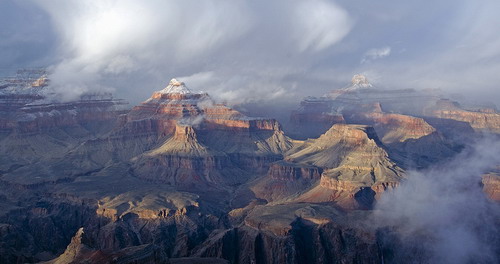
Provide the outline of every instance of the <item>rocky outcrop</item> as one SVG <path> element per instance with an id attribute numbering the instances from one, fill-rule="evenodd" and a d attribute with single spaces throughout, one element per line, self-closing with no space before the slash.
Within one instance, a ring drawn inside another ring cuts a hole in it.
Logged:
<path id="1" fill-rule="evenodd" d="M 404 168 L 424 168 L 449 158 L 455 155 L 461 150 L 460 141 L 454 141 L 452 136 L 445 132 L 441 132 L 442 125 L 438 129 L 429 124 L 425 119 L 407 115 L 388 113 L 383 112 L 382 107 L 378 102 L 372 105 L 363 105 L 357 112 L 349 111 L 345 113 L 349 123 L 356 123 L 365 124 L 373 126 L 391 157 L 398 165 Z"/>
<path id="2" fill-rule="evenodd" d="M 347 161 L 355 163 L 356 162 L 364 163 L 368 160 L 382 157 L 387 159 L 387 155 L 384 150 L 380 147 L 381 143 L 375 131 L 372 127 L 359 125 L 349 125 L 335 124 L 328 131 L 317 139 L 305 141 L 303 146 L 297 148 L 296 152 L 287 155 L 286 160 L 292 162 L 308 164 L 328 169 L 335 168 Z"/>
<path id="3" fill-rule="evenodd" d="M 138 178 L 189 188 L 194 186 L 203 189 L 207 183 L 211 186 L 242 183 L 255 172 L 259 174 L 267 171 L 269 164 L 282 158 L 282 153 L 291 148 L 293 143 L 283 132 L 279 123 L 274 119 L 249 118 L 234 110 L 223 105 L 215 104 L 206 93 L 191 92 L 183 83 L 172 80 L 166 88 L 153 94 L 151 98 L 120 117 L 112 131 L 104 137 L 89 140 L 67 155 L 64 164 L 71 164 L 68 169 L 73 168 L 87 172 L 98 170 L 112 163 L 121 162 L 131 163 L 132 170 Z"/>
<path id="4" fill-rule="evenodd" d="M 0 112 L 2 116 L 0 119 L 0 132 L 14 132 L 24 134 L 35 134 L 54 129 L 79 127 L 94 132 L 102 132 L 102 127 L 111 128 L 118 116 L 123 113 L 122 111 L 127 102 L 115 99 L 109 94 L 104 93 L 84 94 L 77 100 L 66 102 L 47 97 L 50 93 L 48 89 L 50 82 L 44 70 L 21 70 L 14 78 L 0 80 L 0 86 L 4 87 L 0 91 Z"/>
<path id="5" fill-rule="evenodd" d="M 335 124 L 327 132 L 317 139 L 305 141 L 299 144 L 286 155 L 284 161 L 273 164 L 270 169 L 267 176 L 256 182 L 252 189 L 257 197 L 271 201 L 283 199 L 290 199 L 301 202 L 331 202 L 345 208 L 370 208 L 385 190 L 395 187 L 404 177 L 403 170 L 390 160 L 388 154 L 384 149 L 373 128 L 368 126 Z M 357 199 L 360 194 L 365 198 Z"/>
<path id="6" fill-rule="evenodd" d="M 453 131 L 440 124 L 443 119 L 439 118 L 431 124 L 427 123 L 428 118 L 422 118 L 435 103 L 440 102 L 438 97 L 431 91 L 419 92 L 412 90 L 382 90 L 370 84 L 365 76 L 356 75 L 349 87 L 336 90 L 320 98 L 307 98 L 301 102 L 300 109 L 292 113 L 292 117 L 303 115 L 316 116 L 310 120 L 316 120 L 315 125 L 310 125 L 300 122 L 295 122 L 295 131 L 303 136 L 316 137 L 326 132 L 327 128 L 317 129 L 315 133 L 306 134 L 301 132 L 313 127 L 324 126 L 331 123 L 321 121 L 330 116 L 341 116 L 344 124 L 361 124 L 373 127 L 388 153 L 399 166 L 406 168 L 424 168 L 452 157 L 462 149 L 463 138 L 459 139 Z M 439 130 L 432 125 L 439 126 Z"/>
<path id="7" fill-rule="evenodd" d="M 281 161 L 272 164 L 269 169 L 268 174 L 271 179 L 283 180 L 294 181 L 300 179 L 319 180 L 322 172 L 321 168 L 313 166 L 301 166 L 297 164 L 284 162 L 285 161 Z"/>
<path id="8" fill-rule="evenodd" d="M 218 218 L 209 214 L 203 215 L 192 206 L 183 206 L 178 194 L 172 193 L 168 199 L 174 204 L 166 207 L 163 211 L 167 214 L 150 218 L 141 215 L 154 208 L 145 201 L 133 200 L 123 197 L 105 201 L 86 200 L 70 195 L 51 195 L 51 197 L 42 198 L 32 195 L 17 201 L 27 208 L 14 208 L 0 216 L 0 263 L 19 263 L 44 261 L 52 259 L 49 263 L 95 263 L 168 263 L 167 257 L 189 257 L 194 246 L 202 242 L 213 229 L 217 227 Z M 130 208 L 124 211 L 123 204 L 130 201 Z M 110 213 L 117 212 L 108 216 L 100 213 L 105 211 Z M 162 197 L 153 195 L 153 202 Z M 102 203 L 102 207 L 97 207 L 97 203 Z M 162 210 L 156 213 L 161 214 Z"/>
<path id="9" fill-rule="evenodd" d="M 372 85 L 364 75 L 355 75 L 352 79 L 351 84 L 343 88 L 335 90 L 321 97 L 307 97 L 300 104 L 300 108 L 292 113 L 291 118 L 294 130 L 300 138 L 302 132 L 302 137 L 316 137 L 327 131 L 329 127 L 335 123 L 353 123 L 350 114 L 367 112 L 364 108 L 368 105 L 381 104 L 386 112 L 391 113 L 396 113 L 407 116 L 421 116 L 428 107 L 433 105 L 438 99 L 434 91 L 418 91 L 410 89 L 394 90 L 387 90 L 381 89 Z M 421 125 L 425 126 L 421 120 L 413 120 L 409 123 L 402 119 L 403 124 L 407 123 L 409 129 L 413 126 L 417 127 Z M 385 117 L 386 121 L 382 119 L 379 121 L 390 123 L 397 122 L 402 116 Z M 423 128 L 422 132 L 415 131 L 417 137 L 429 129 Z M 364 122 L 360 124 L 374 125 L 373 124 Z M 372 123 L 374 117 L 368 118 Z M 314 124 L 308 120 L 315 120 Z M 314 129 L 309 128 L 312 124 Z"/>
<path id="10" fill-rule="evenodd" d="M 381 103 L 376 103 L 371 106 L 363 106 L 357 112 L 347 111 L 345 114 L 348 118 L 349 123 L 372 125 L 375 129 L 381 140 L 385 144 L 389 144 L 397 142 L 403 142 L 409 139 L 418 139 L 436 132 L 436 129 L 427 123 L 424 119 L 406 115 L 389 113 L 384 113 L 380 104 Z"/>
<path id="11" fill-rule="evenodd" d="M 65 252 L 56 259 L 45 263 L 50 264 L 58 264 L 75 263 L 79 263 L 85 260 L 89 260 L 91 259 L 96 260 L 96 258 L 102 258 L 102 256 L 98 256 L 93 257 L 93 255 L 100 255 L 100 254 L 88 246 L 83 242 L 84 238 L 84 229 L 80 228 L 75 235 L 71 240 L 70 244 L 66 248 Z"/>
<path id="12" fill-rule="evenodd" d="M 486 195 L 492 200 L 498 202 L 500 202 L 500 176 L 498 172 L 491 172 L 493 173 L 489 173 L 482 176 L 482 180 L 483 190 Z"/>
<path id="13" fill-rule="evenodd" d="M 245 219 L 244 224 L 240 227 L 221 231 L 213 234 L 198 249 L 196 254 L 200 256 L 212 256 L 221 257 L 229 260 L 233 263 L 378 263 L 380 259 L 374 236 L 368 232 L 353 229 L 343 225 L 343 221 L 335 218 L 336 210 L 316 205 L 304 204 L 289 205 L 261 206 L 256 209 Z"/>
<path id="14" fill-rule="evenodd" d="M 191 126 L 177 124 L 174 135 L 158 147 L 132 159 L 134 172 L 139 178 L 167 183 L 178 187 L 205 188 L 207 184 L 214 186 L 221 184 L 233 184 L 245 182 L 251 174 L 244 170 L 248 169 L 257 172 L 267 169 L 270 163 L 280 158 L 279 153 L 279 144 L 277 150 L 273 140 L 260 142 L 256 141 L 250 142 L 246 140 L 252 138 L 252 134 L 267 130 L 267 127 L 239 127 L 236 132 L 232 126 L 217 129 L 227 136 L 214 141 L 212 137 L 198 138 L 197 129 Z M 269 127 L 273 136 L 280 132 L 279 127 Z M 249 135 L 242 143 L 238 132 Z M 239 143 L 242 150 L 233 148 Z M 224 144 L 217 144 L 219 140 L 224 140 Z M 207 127 L 201 127 L 200 129 L 207 131 Z M 256 152 L 247 152 L 255 148 Z M 245 133 L 238 129 L 246 129 Z"/>
<path id="15" fill-rule="evenodd" d="M 345 208 L 370 208 L 374 202 L 387 188 L 396 186 L 404 177 L 403 170 L 390 160 L 387 153 L 381 147 L 377 136 L 372 127 L 349 125 L 337 125 L 333 126 L 330 130 L 319 138 L 307 144 L 305 148 L 287 157 L 291 161 L 309 164 L 324 168 L 319 185 L 301 195 L 297 200 L 301 201 L 334 202 Z"/>
<path id="16" fill-rule="evenodd" d="M 274 119 L 250 118 L 222 104 L 217 104 L 205 93 L 198 93 L 190 91 L 183 83 L 173 79 L 166 88 L 160 91 L 153 93 L 152 97 L 141 104 L 133 108 L 122 121 L 122 126 L 116 129 L 117 133 L 128 135 L 140 135 L 153 134 L 160 138 L 166 136 L 170 137 L 175 133 L 177 124 L 196 128 L 202 135 L 205 131 L 222 130 L 232 134 L 234 132 L 243 133 L 243 136 L 251 132 L 268 131 L 282 134 L 280 125 Z"/>
<path id="17" fill-rule="evenodd" d="M 449 119 L 468 123 L 475 131 L 481 132 L 500 133 L 500 113 L 498 113 L 492 109 L 480 109 L 475 111 L 471 111 L 463 109 L 458 103 L 448 100 L 441 100 L 433 107 L 428 109 L 426 113 L 427 116 L 435 117 L 443 119 Z"/>

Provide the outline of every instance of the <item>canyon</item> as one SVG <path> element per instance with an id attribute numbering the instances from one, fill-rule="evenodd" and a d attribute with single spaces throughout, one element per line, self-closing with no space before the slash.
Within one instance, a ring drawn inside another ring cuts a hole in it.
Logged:
<path id="1" fill-rule="evenodd" d="M 476 138 L 489 137 L 497 141 L 500 131 L 500 114 L 493 109 L 468 109 L 455 102 L 440 97 L 436 91 L 386 90 L 374 87 L 364 75 L 355 75 L 347 87 L 334 90 L 319 98 L 307 97 L 290 116 L 293 127 L 284 129 L 278 120 L 264 117 L 250 117 L 211 98 L 208 93 L 192 91 L 180 80 L 172 79 L 165 88 L 155 92 L 147 100 L 129 109 L 126 102 L 106 93 L 86 94 L 76 100 L 63 102 L 50 99 L 50 81 L 45 70 L 19 71 L 16 77 L 0 81 L 0 263 L 301 263 L 400 263 L 414 257 L 424 262 L 429 253 L 407 250 L 394 234 L 400 227 L 375 224 L 373 217 L 378 202 L 407 182 L 411 171 L 423 171 L 444 164 L 467 150 Z M 483 199 L 494 208 L 498 208 L 500 197 L 499 167 L 491 167 L 466 188 L 479 189 Z"/>

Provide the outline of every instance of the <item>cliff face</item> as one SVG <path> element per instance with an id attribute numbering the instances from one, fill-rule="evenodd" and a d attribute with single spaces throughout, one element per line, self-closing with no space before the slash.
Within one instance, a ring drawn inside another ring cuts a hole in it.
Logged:
<path id="1" fill-rule="evenodd" d="M 482 178 L 483 190 L 488 197 L 492 200 L 498 202 L 500 202 L 500 176 L 498 172 L 497 170 L 497 172 L 493 172 L 483 175 Z"/>
<path id="2" fill-rule="evenodd" d="M 253 190 L 259 197 L 269 200 L 277 200 L 285 198 L 291 195 L 301 193 L 295 200 L 302 202 L 332 202 L 342 207 L 349 208 L 366 208 L 371 206 L 381 193 L 398 185 L 400 180 L 404 177 L 403 170 L 390 160 L 387 153 L 380 147 L 381 143 L 372 127 L 356 125 L 346 125 L 336 124 L 318 139 L 312 140 L 307 140 L 290 151 L 285 158 L 285 162 L 279 162 L 272 165 L 267 176 L 254 186 Z"/>
<path id="3" fill-rule="evenodd" d="M 280 180 L 295 181 L 299 179 L 303 179 L 316 180 L 320 179 L 321 173 L 322 173 L 322 169 L 318 167 L 312 166 L 302 166 L 292 163 L 284 162 L 277 162 L 272 164 L 267 174 L 273 179 Z"/>
<path id="4" fill-rule="evenodd" d="M 52 165 L 51 159 L 58 159 L 64 157 L 71 150 L 88 140 L 95 139 L 111 131 L 127 102 L 115 99 L 109 94 L 86 94 L 74 101 L 64 102 L 50 97 L 50 83 L 43 70 L 19 71 L 15 77 L 0 80 L 0 172 L 11 172 L 16 169 L 38 162 L 42 169 L 38 168 L 32 171 L 39 172 Z M 33 172 L 26 171 L 23 175 L 30 177 Z M 43 161 L 48 163 L 42 165 Z M 22 175 L 17 175 L 22 179 Z"/>
<path id="5" fill-rule="evenodd" d="M 378 263 L 380 259 L 380 253 L 376 247 L 376 240 L 373 234 L 346 226 L 344 220 L 335 217 L 339 212 L 334 209 L 322 206 L 309 204 L 296 204 L 294 205 L 281 205 L 258 207 L 250 213 L 239 227 L 222 231 L 211 236 L 199 248 L 196 254 L 200 256 L 212 256 L 221 257 L 229 260 L 233 263 Z M 352 217 L 350 223 L 357 222 Z"/>
<path id="6" fill-rule="evenodd" d="M 469 111 L 461 108 L 458 103 L 447 100 L 442 100 L 437 102 L 435 106 L 427 110 L 426 115 L 443 119 L 449 119 L 468 123 L 473 129 L 479 132 L 487 132 L 499 134 L 500 132 L 500 113 L 497 113 L 496 110 L 490 109 L 486 109 L 474 111 Z"/>
<path id="7" fill-rule="evenodd" d="M 406 138 L 411 138 L 425 134 L 428 130 L 425 123 L 418 119 L 408 120 L 403 119 L 413 119 L 407 116 L 421 116 L 427 107 L 432 106 L 439 98 L 431 91 L 422 92 L 410 89 L 396 90 L 387 90 L 381 89 L 370 84 L 365 76 L 361 75 L 357 75 L 352 78 L 351 84 L 343 88 L 334 90 L 321 97 L 307 97 L 301 102 L 298 110 L 293 112 L 291 116 L 291 121 L 294 126 L 291 132 L 300 137 L 317 137 L 328 130 L 334 123 L 351 123 L 373 125 L 380 122 L 380 125 L 388 125 L 394 128 L 401 124 L 407 128 L 397 128 L 401 130 L 396 136 L 398 140 Z M 407 135 L 401 132 L 407 132 L 412 128 L 423 129 L 419 132 L 415 131 Z M 381 116 L 382 112 L 381 105 L 386 113 L 396 113 L 401 115 L 385 115 Z M 375 111 L 378 114 L 370 114 L 374 111 L 371 106 L 378 105 L 380 111 Z M 377 131 L 383 139 L 385 131 Z M 370 106 L 369 109 L 365 106 Z"/>
<path id="8" fill-rule="evenodd" d="M 390 160 L 386 151 L 381 148 L 379 140 L 373 128 L 364 126 L 346 125 L 334 125 L 329 131 L 300 151 L 289 156 L 288 159 L 295 162 L 312 164 L 325 168 L 318 186 L 305 193 L 298 198 L 301 201 L 324 201 L 335 202 L 339 205 L 348 208 L 369 208 L 382 192 L 395 186 L 404 178 L 403 170 Z"/>
<path id="9" fill-rule="evenodd" d="M 134 108 L 127 115 L 123 129 L 127 133 L 153 133 L 159 136 L 169 136 L 173 134 L 175 130 L 175 126 L 177 122 L 187 125 L 199 127 L 209 130 L 218 129 L 239 131 L 240 130 L 244 131 L 267 130 L 271 131 L 279 129 L 276 121 L 267 119 L 249 118 L 238 112 L 221 104 L 217 104 L 205 93 L 197 93 L 190 91 L 184 84 L 173 79 L 166 88 L 160 91 L 153 93 L 152 97 Z"/>
<path id="10" fill-rule="evenodd" d="M 244 171 L 239 171 L 237 166 L 234 165 L 229 157 L 224 153 L 211 150 L 199 142 L 194 128 L 190 126 L 177 125 L 174 136 L 169 139 L 159 147 L 151 150 L 133 159 L 135 173 L 141 178 L 150 180 L 163 182 L 180 187 L 201 188 L 206 188 L 206 184 L 221 184 L 226 183 L 225 176 L 227 174 L 227 181 L 231 181 L 229 175 L 244 175 Z M 240 181 L 247 178 L 241 176 Z"/>
<path id="11" fill-rule="evenodd" d="M 424 168 L 445 160 L 453 156 L 461 150 L 465 139 L 456 136 L 462 132 L 454 132 L 446 125 L 440 125 L 445 117 L 434 114 L 431 116 L 439 116 L 438 120 L 432 120 L 433 125 L 428 123 L 429 112 L 436 103 L 441 104 L 439 98 L 432 91 L 420 92 L 412 90 L 383 90 L 373 86 L 363 77 L 363 82 L 359 83 L 355 77 L 350 86 L 336 90 L 319 98 L 313 98 L 309 97 L 302 101 L 299 110 L 292 113 L 292 120 L 296 120 L 292 133 L 297 133 L 299 138 L 314 136 L 318 137 L 327 130 L 326 126 L 333 122 L 327 122 L 329 116 L 337 116 L 342 117 L 342 123 L 370 125 L 374 128 L 385 148 L 398 165 L 405 168 Z M 315 116 L 316 123 L 313 127 L 324 127 L 312 133 L 302 132 L 308 129 L 310 125 L 295 118 L 302 115 L 309 116 Z M 460 127 L 456 129 L 464 129 Z"/>
<path id="12" fill-rule="evenodd" d="M 67 102 L 63 102 L 47 98 L 47 94 L 50 94 L 50 90 L 48 90 L 49 80 L 44 70 L 25 70 L 19 71 L 17 75 L 11 78 L 0 80 L 0 113 L 2 114 L 0 118 L 0 132 L 6 133 L 35 134 L 46 132 L 53 129 L 67 128 L 70 129 L 82 128 L 88 130 L 90 133 L 101 132 L 102 128 L 111 129 L 109 123 L 113 124 L 118 115 L 122 113 L 123 106 L 127 104 L 124 100 L 113 99 L 110 94 L 86 94 L 81 96 L 78 100 Z"/>
<path id="13" fill-rule="evenodd" d="M 152 97 L 132 110 L 127 116 L 123 124 L 115 130 L 115 134 L 122 136 L 126 142 L 129 134 L 152 138 L 155 143 L 151 145 L 148 151 L 137 152 L 131 160 L 134 172 L 139 178 L 166 183 L 184 188 L 203 188 L 207 184 L 213 188 L 218 184 L 235 184 L 245 182 L 251 175 L 245 170 L 260 171 L 266 171 L 270 163 L 280 159 L 283 153 L 292 147 L 292 142 L 284 134 L 278 122 L 270 119 L 250 118 L 226 106 L 214 103 L 206 93 L 193 93 L 182 83 L 172 79 L 167 88 L 154 93 Z"/>
<path id="14" fill-rule="evenodd" d="M 349 123 L 366 124 L 374 127 L 381 140 L 385 144 L 389 144 L 397 142 L 403 142 L 409 139 L 418 139 L 436 132 L 436 129 L 429 124 L 423 119 L 407 115 L 388 113 L 384 112 L 380 103 L 376 103 L 372 105 L 361 105 L 360 108 L 355 111 L 346 111 L 345 114 Z"/>

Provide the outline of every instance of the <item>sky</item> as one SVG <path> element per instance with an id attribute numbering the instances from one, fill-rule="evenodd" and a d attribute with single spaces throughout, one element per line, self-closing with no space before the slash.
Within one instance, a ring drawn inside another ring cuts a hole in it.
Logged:
<path id="1" fill-rule="evenodd" d="M 52 85 L 61 98 L 69 100 L 87 91 L 113 91 L 117 97 L 128 99 L 133 104 L 144 100 L 154 91 L 164 88 L 171 78 L 177 77 L 193 90 L 207 91 L 216 99 L 234 104 L 249 102 L 295 102 L 308 95 L 319 96 L 333 89 L 346 86 L 354 74 L 364 73 L 375 86 L 392 89 L 403 88 L 437 88 L 450 93 L 463 93 L 468 98 L 498 103 L 500 99 L 500 17 L 495 12 L 500 9 L 500 2 L 496 0 L 443 0 L 439 1 L 363 0 L 358 1 L 340 0 L 273 0 L 203 0 L 140 0 L 0 0 L 0 75 L 9 75 L 20 67 L 48 67 L 51 73 Z"/>

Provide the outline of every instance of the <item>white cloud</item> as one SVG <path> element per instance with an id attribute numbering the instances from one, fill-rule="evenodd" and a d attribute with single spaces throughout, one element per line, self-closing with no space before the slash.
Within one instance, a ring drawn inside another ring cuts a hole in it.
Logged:
<path id="1" fill-rule="evenodd" d="M 500 142 L 498 138 L 491 137 L 478 140 L 471 148 L 467 149 L 447 164 L 421 172 L 410 172 L 407 180 L 399 187 L 393 191 L 383 195 L 377 206 L 374 222 L 384 226 L 395 227 L 401 240 L 397 247 L 408 249 L 401 252 L 402 257 L 419 257 L 419 262 L 428 263 L 498 263 L 496 239 L 498 239 L 498 226 L 496 222 L 500 214 L 499 207 L 487 199 L 480 184 L 482 174 L 497 166 L 500 161 Z M 418 248 L 418 256 L 410 255 L 415 253 Z M 394 262 L 405 262 L 395 258 Z"/>
<path id="2" fill-rule="evenodd" d="M 210 78 L 213 86 L 214 80 L 223 81 L 214 89 L 227 98 L 241 97 L 242 87 L 250 88 L 256 82 L 252 79 L 266 74 L 264 82 L 276 84 L 285 74 L 283 69 L 294 71 L 309 66 L 303 62 L 284 67 L 281 62 L 292 54 L 298 54 L 297 61 L 330 48 L 343 39 L 349 32 L 353 24 L 346 10 L 331 1 L 324 0 L 302 1 L 290 1 L 280 0 L 275 2 L 234 0 L 208 0 L 204 1 L 186 0 L 169 1 L 155 0 L 144 1 L 122 0 L 79 1 L 75 0 L 32 0 L 48 13 L 60 38 L 59 56 L 64 59 L 51 69 L 55 72 L 51 77 L 54 90 L 63 93 L 68 90 L 68 95 L 77 96 L 80 87 L 82 92 L 93 89 L 99 84 L 106 81 L 130 78 L 134 74 L 154 76 L 164 82 L 175 76 L 216 71 L 225 77 Z M 246 80 L 230 88 L 227 80 Z M 272 95 L 279 96 L 284 94 L 273 90 Z M 282 72 L 272 77 L 269 72 Z M 245 93 L 245 95 L 255 95 L 264 93 Z M 201 76 L 190 76 L 195 81 Z M 220 87 L 235 90 L 230 92 Z"/>
<path id="3" fill-rule="evenodd" d="M 191 90 L 197 91 L 200 89 L 204 89 L 213 85 L 220 81 L 222 81 L 214 75 L 216 74 L 212 71 L 209 71 L 205 72 L 201 72 L 186 76 L 179 77 L 175 78 L 187 84 L 188 88 L 193 89 Z"/>
<path id="4" fill-rule="evenodd" d="M 300 1 L 295 7 L 295 15 L 296 23 L 295 27 L 296 29 L 295 36 L 301 51 L 311 50 L 314 51 L 319 51 L 329 47 L 343 39 L 349 32 L 353 24 L 347 12 L 347 11 L 330 1 L 313 0 L 311 1 Z"/>
<path id="5" fill-rule="evenodd" d="M 371 49 L 366 52 L 365 53 L 361 61 L 362 64 L 367 62 L 383 58 L 389 56 L 391 53 L 391 47 L 387 46 L 386 47 L 378 48 Z"/>
<path id="6" fill-rule="evenodd" d="M 52 84 L 62 86 L 56 89 L 64 93 L 64 86 L 95 88 L 98 84 L 117 87 L 117 96 L 126 97 L 134 103 L 140 98 L 161 87 L 173 77 L 191 75 L 201 72 L 213 72 L 217 75 L 207 87 L 197 87 L 211 93 L 220 92 L 229 95 L 234 93 L 220 88 L 241 90 L 263 86 L 254 83 L 270 84 L 286 89 L 285 96 L 293 92 L 294 85 L 299 85 L 300 96 L 324 94 L 328 89 L 344 86 L 355 72 L 375 71 L 381 75 L 379 86 L 398 86 L 407 85 L 415 88 L 435 86 L 454 91 L 481 90 L 480 94 L 488 92 L 498 99 L 499 41 L 495 30 L 500 18 L 494 13 L 500 6 L 497 0 L 484 0 L 479 4 L 463 0 L 459 1 L 444 0 L 439 2 L 424 0 L 413 3 L 394 0 L 369 1 L 299 0 L 208 0 L 204 1 L 182 0 L 121 0 L 80 1 L 74 0 L 32 0 L 19 5 L 18 11 L 26 9 L 19 17 L 34 17 L 40 6 L 48 14 L 36 19 L 51 18 L 52 24 L 18 32 L 43 32 L 48 34 L 33 34 L 43 43 L 58 43 L 57 47 L 45 48 L 40 52 L 49 52 L 45 61 L 56 62 Z M 6 61 L 20 56 L 27 59 L 37 52 L 27 46 L 7 47 L 17 42 L 8 41 L 3 43 Z M 26 27 L 34 23 L 20 23 L 8 18 L 9 12 L 3 10 L 3 21 L 11 29 Z M 238 87 L 224 84 L 238 79 Z M 13 35 L 4 30 L 7 39 L 12 39 Z M 52 41 L 42 41 L 45 36 Z"/>
<path id="7" fill-rule="evenodd" d="M 118 56 L 110 60 L 105 70 L 105 72 L 116 74 L 125 73 L 129 73 L 135 70 L 137 66 L 133 59 L 130 56 L 126 55 L 118 55 Z"/>
<path id="8" fill-rule="evenodd" d="M 182 66 L 186 63 L 213 52 L 246 33 L 252 26 L 243 1 L 157 1 L 110 0 L 90 1 L 62 0 L 46 1 L 34 1 L 49 14 L 61 38 L 60 54 L 64 59 L 60 64 L 53 68 L 52 83 L 56 91 L 65 92 L 67 86 L 71 94 L 78 95 L 75 87 L 94 86 L 94 82 L 106 78 L 106 74 L 128 74 L 143 66 L 156 68 L 167 67 L 172 68 L 172 64 Z"/>

